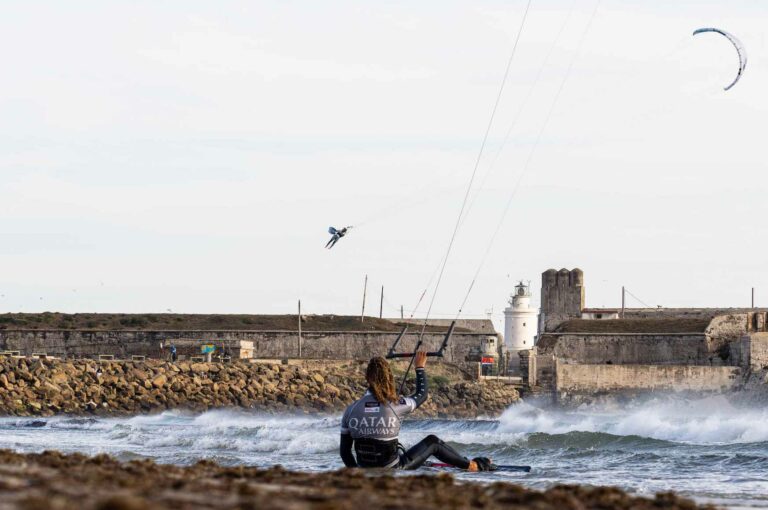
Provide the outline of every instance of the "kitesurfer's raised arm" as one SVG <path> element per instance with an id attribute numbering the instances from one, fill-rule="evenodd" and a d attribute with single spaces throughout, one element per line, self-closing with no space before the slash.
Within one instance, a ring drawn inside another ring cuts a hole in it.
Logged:
<path id="1" fill-rule="evenodd" d="M 415 362 L 416 372 L 416 388 L 414 393 L 410 398 L 414 400 L 416 409 L 423 404 L 428 398 L 428 386 L 425 368 L 427 360 L 427 356 L 425 352 L 421 351 L 416 354 Z"/>

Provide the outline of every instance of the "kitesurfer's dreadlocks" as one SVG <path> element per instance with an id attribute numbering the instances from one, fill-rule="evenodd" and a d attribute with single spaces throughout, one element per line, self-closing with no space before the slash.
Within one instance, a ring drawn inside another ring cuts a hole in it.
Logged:
<path id="1" fill-rule="evenodd" d="M 397 402 L 397 394 L 394 379 L 388 362 L 382 357 L 373 357 L 369 363 L 366 372 L 366 379 L 369 385 L 371 392 L 379 403 Z"/>

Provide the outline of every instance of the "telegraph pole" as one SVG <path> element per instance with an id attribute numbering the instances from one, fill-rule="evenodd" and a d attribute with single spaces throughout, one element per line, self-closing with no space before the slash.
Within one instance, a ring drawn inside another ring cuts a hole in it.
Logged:
<path id="1" fill-rule="evenodd" d="M 622 286 L 621 306 L 621 311 L 620 318 L 624 319 L 625 309 L 625 288 L 626 287 Z"/>
<path id="2" fill-rule="evenodd" d="M 404 319 L 404 308 L 402 304 L 401 305 L 401 319 Z"/>
<path id="3" fill-rule="evenodd" d="M 302 337 L 301 314 L 301 301 L 299 298 L 298 303 L 298 357 L 301 358 L 302 356 Z"/>
<path id="4" fill-rule="evenodd" d="M 364 322 L 365 300 L 366 302 L 367 286 L 368 276 L 366 273 L 365 277 L 364 286 L 363 298 L 362 301 L 361 322 Z"/>
<path id="5" fill-rule="evenodd" d="M 756 288 L 752 287 L 751 292 L 751 307 L 754 308 L 755 308 L 755 289 Z"/>
<path id="6" fill-rule="evenodd" d="M 384 286 L 382 285 L 381 289 L 380 308 L 380 319 L 384 318 L 383 317 L 383 310 L 384 290 Z"/>

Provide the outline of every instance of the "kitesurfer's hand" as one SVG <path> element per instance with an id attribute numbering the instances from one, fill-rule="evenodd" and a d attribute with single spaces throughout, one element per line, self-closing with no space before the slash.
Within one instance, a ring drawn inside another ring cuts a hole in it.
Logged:
<path id="1" fill-rule="evenodd" d="M 415 366 L 417 369 L 420 368 L 425 368 L 425 366 L 427 362 L 427 353 L 423 351 L 419 351 L 416 353 L 415 362 Z"/>
<path id="2" fill-rule="evenodd" d="M 479 467 L 477 463 L 473 460 L 471 460 L 467 469 L 470 472 L 477 472 L 479 471 Z"/>

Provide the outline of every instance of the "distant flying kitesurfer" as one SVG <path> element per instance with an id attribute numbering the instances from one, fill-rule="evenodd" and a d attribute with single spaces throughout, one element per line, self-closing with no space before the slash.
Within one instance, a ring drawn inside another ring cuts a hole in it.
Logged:
<path id="1" fill-rule="evenodd" d="M 333 247 L 337 243 L 340 238 L 344 237 L 347 233 L 348 229 L 352 228 L 351 226 L 347 226 L 340 230 L 333 227 L 329 227 L 328 231 L 332 236 L 326 245 L 325 248 L 329 249 Z"/>
<path id="2" fill-rule="evenodd" d="M 342 418 L 340 442 L 340 455 L 346 467 L 416 469 L 423 465 L 430 456 L 434 456 L 442 462 L 468 471 L 491 471 L 497 468 L 488 458 L 480 457 L 471 460 L 467 459 L 434 435 L 430 435 L 406 451 L 398 441 L 402 417 L 418 408 L 427 398 L 427 382 L 425 368 L 427 358 L 425 352 L 418 352 L 415 358 L 416 374 L 416 391 L 411 397 L 398 396 L 389 363 L 382 356 L 371 359 L 367 368 L 366 377 L 369 387 L 365 395 L 347 408 Z"/>

